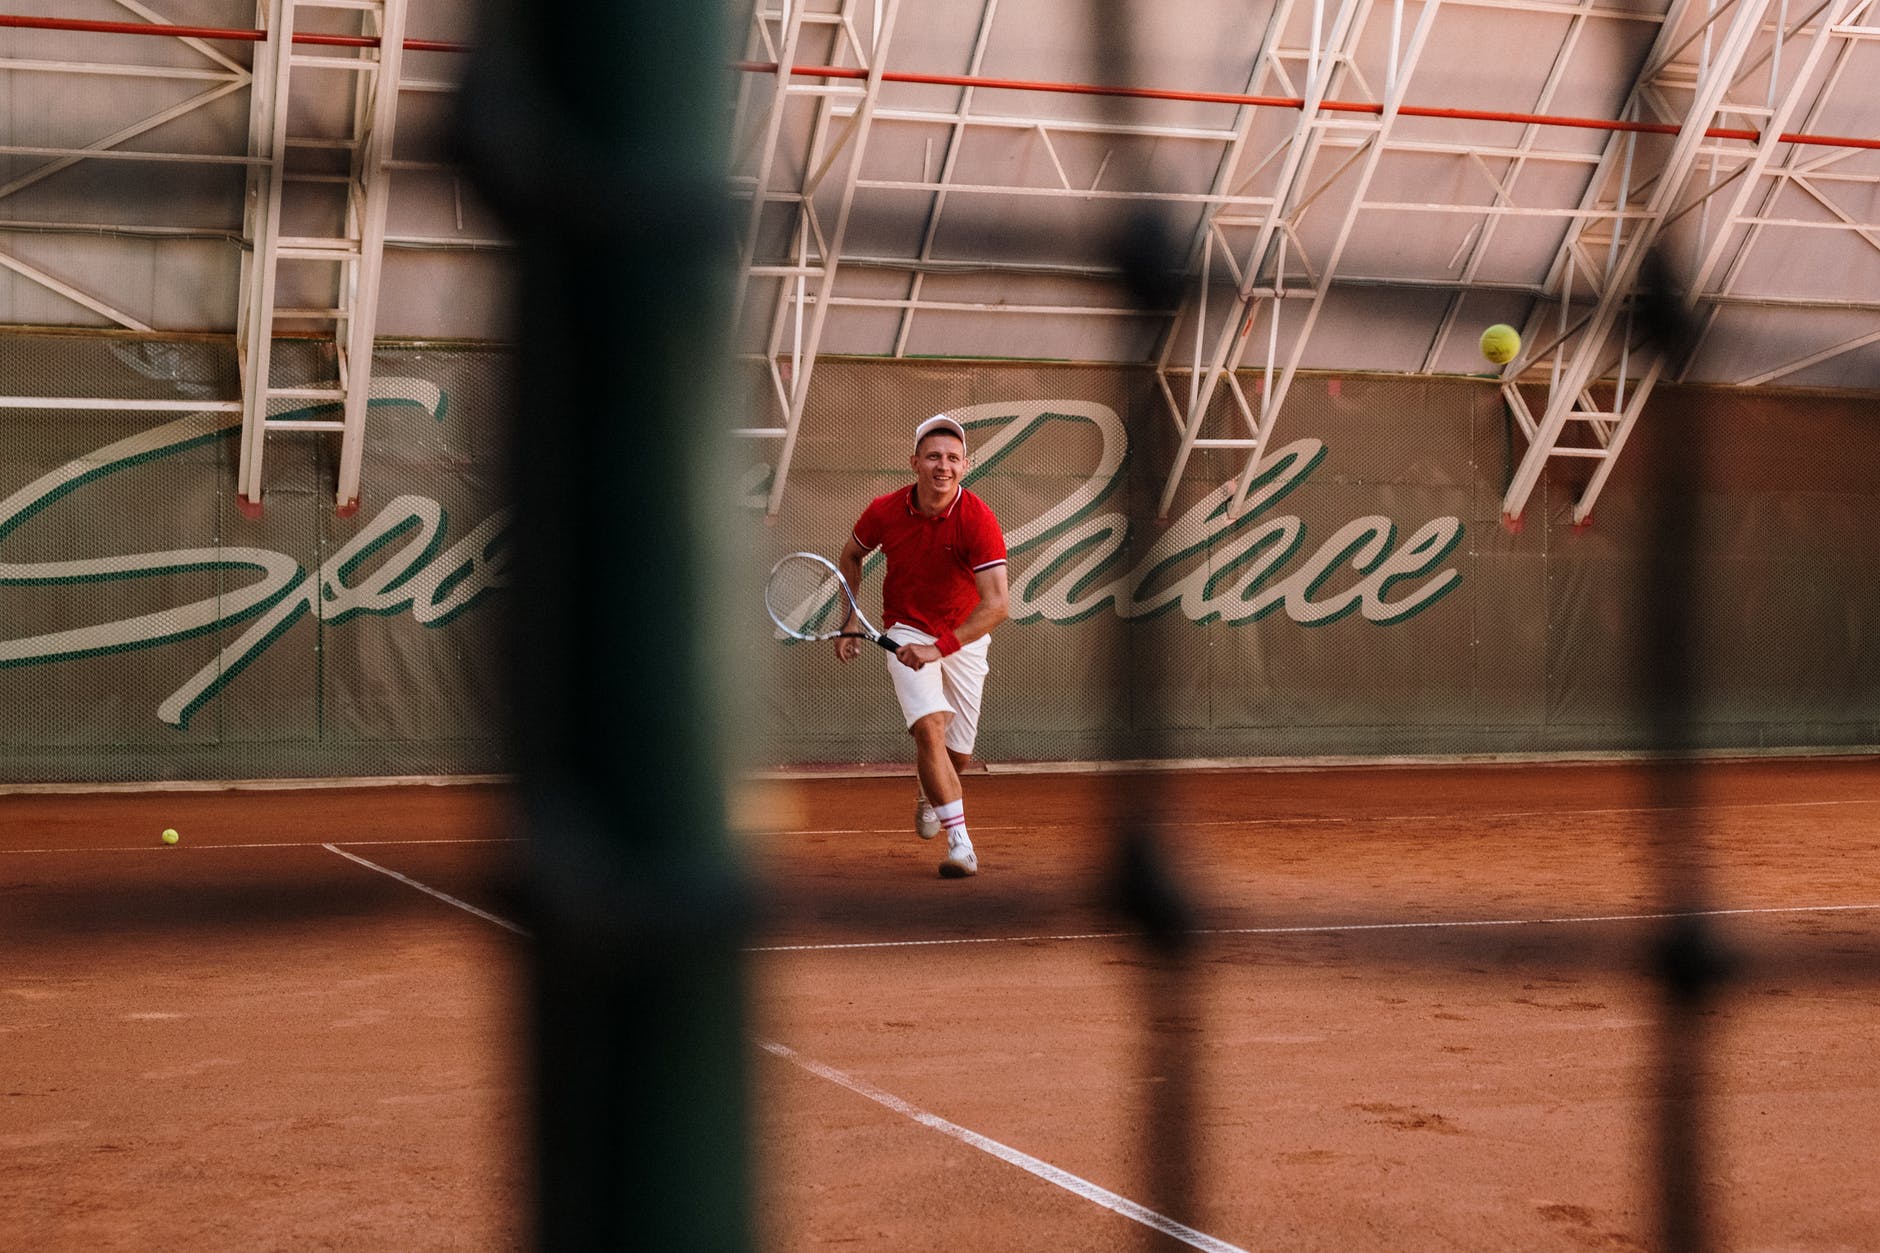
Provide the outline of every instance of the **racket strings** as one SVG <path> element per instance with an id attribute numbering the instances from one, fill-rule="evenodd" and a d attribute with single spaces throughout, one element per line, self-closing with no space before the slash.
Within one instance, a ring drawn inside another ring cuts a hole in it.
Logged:
<path id="1" fill-rule="evenodd" d="M 847 604 L 833 569 L 815 560 L 803 557 L 787 557 L 774 568 L 766 585 L 766 601 L 772 618 L 782 630 L 790 634 L 808 636 L 840 630 L 846 615 Z"/>

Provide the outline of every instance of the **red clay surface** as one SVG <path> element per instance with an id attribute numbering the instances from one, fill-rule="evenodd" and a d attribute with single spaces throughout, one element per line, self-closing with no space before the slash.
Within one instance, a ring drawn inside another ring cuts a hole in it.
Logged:
<path id="1" fill-rule="evenodd" d="M 1637 770 L 1619 766 L 1222 771 L 1172 776 L 974 775 L 967 803 L 983 873 L 960 883 L 936 878 L 940 849 L 911 835 L 911 782 L 881 778 L 760 784 L 739 808 L 754 866 L 774 905 L 751 944 L 759 1227 L 773 1249 L 1616 1249 L 1653 1247 L 1658 993 L 1645 971 L 1672 872 L 1708 915 L 1739 961 L 1698 1042 L 1710 1230 L 1715 1247 L 1824 1250 L 1880 1248 L 1871 1145 L 1880 1117 L 1880 763 L 1810 759 L 1708 765 L 1697 775 L 1703 809 L 1663 814 Z M 514 1011 L 523 939 L 321 846 L 328 842 L 500 917 L 506 842 L 515 832 L 497 788 L 0 797 L 0 1049 L 9 1061 L 0 1089 L 0 1246 L 38 1249 L 513 1248 L 528 1231 Z M 1116 909 L 1107 810 L 1154 800 L 1190 906 L 1188 961 L 1163 963 Z M 176 849 L 156 843 L 163 825 L 184 831 Z"/>
<path id="2" fill-rule="evenodd" d="M 511 836 L 493 789 L 430 788 L 0 797 L 0 929 L 7 958 L 0 976 L 0 1162 L 0 1247 L 15 1250 L 489 1249 L 521 1246 L 528 1221 L 518 1152 L 521 1105 L 510 1007 L 520 942 L 515 936 L 324 850 L 330 840 L 457 894 L 488 896 L 499 844 L 357 844 L 349 841 L 490 839 Z M 183 834 L 174 848 L 157 841 L 166 825 Z"/>

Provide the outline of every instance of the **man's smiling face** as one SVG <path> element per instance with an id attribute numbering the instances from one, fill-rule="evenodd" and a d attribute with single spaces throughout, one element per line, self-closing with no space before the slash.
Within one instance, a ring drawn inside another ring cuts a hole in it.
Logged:
<path id="1" fill-rule="evenodd" d="M 966 471 L 966 451 L 963 442 L 949 432 L 937 431 L 926 436 L 909 460 L 922 491 L 933 496 L 950 496 Z"/>

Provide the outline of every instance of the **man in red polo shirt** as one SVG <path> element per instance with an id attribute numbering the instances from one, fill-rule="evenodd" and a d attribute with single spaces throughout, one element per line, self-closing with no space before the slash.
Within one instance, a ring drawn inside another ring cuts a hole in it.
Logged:
<path id="1" fill-rule="evenodd" d="M 888 560 L 883 588 L 883 631 L 901 646 L 886 664 L 915 746 L 921 794 L 917 799 L 916 830 L 925 839 L 947 830 L 948 852 L 938 871 L 942 877 L 957 878 L 977 874 L 977 858 L 966 826 L 960 773 L 971 759 L 986 674 L 990 631 L 1008 617 L 1006 546 L 997 518 L 983 500 L 960 485 L 968 464 L 965 431 L 954 418 L 937 414 L 916 426 L 910 464 L 916 482 L 873 500 L 863 512 L 837 563 L 859 598 L 864 558 L 880 547 Z M 847 638 L 835 641 L 836 656 L 847 662 L 859 653 L 859 640 Z"/>

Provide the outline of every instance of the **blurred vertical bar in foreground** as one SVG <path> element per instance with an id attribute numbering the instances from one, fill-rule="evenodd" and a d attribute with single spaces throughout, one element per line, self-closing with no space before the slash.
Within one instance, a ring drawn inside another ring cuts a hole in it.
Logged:
<path id="1" fill-rule="evenodd" d="M 1710 551 L 1702 521 L 1710 434 L 1702 421 L 1693 423 L 1674 448 L 1647 465 L 1649 545 L 1634 598 L 1646 616 L 1639 654 L 1638 686 L 1651 757 L 1651 801 L 1655 814 L 1651 853 L 1666 928 L 1659 941 L 1655 963 L 1660 995 L 1656 1045 L 1658 1230 L 1655 1247 L 1667 1253 L 1697 1253 L 1714 1246 L 1708 1204 L 1712 1183 L 1710 1099 L 1704 1081 L 1712 1051 L 1710 1019 L 1727 974 L 1725 956 L 1704 916 L 1710 907 L 1708 851 L 1701 826 L 1697 728 L 1704 688 L 1696 605 L 1701 595 L 1699 561 Z M 1641 266 L 1638 305 L 1644 331 L 1674 378 L 1688 361 L 1696 337 L 1687 290 L 1660 243 Z"/>
<path id="2" fill-rule="evenodd" d="M 1139 1152 L 1146 1169 L 1142 1183 L 1150 1208 L 1184 1223 L 1200 1220 L 1195 1208 L 1201 1191 L 1194 1133 L 1196 1112 L 1202 1106 L 1195 1060 L 1205 1026 L 1199 1015 L 1191 902 L 1168 840 L 1171 802 L 1164 770 L 1152 766 L 1142 773 L 1116 773 L 1107 788 L 1111 830 L 1112 901 L 1124 926 L 1140 930 L 1145 953 L 1136 990 L 1142 1037 L 1138 1085 L 1150 1097 L 1143 1115 Z M 1164 732 L 1171 719 L 1172 676 L 1178 664 L 1139 621 L 1126 621 L 1117 652 L 1115 684 L 1125 695 L 1126 721 L 1116 729 L 1109 755 L 1117 761 L 1161 762 L 1169 756 Z M 1110 252 L 1134 307 L 1154 314 L 1178 306 L 1186 262 L 1164 206 L 1123 200 L 1111 229 Z M 1138 30 L 1158 17 L 1157 7 L 1137 0 L 1088 0 L 1085 29 L 1094 81 L 1109 86 L 1140 87 Z M 1141 147 L 1125 150 L 1110 174 L 1113 184 L 1146 195 L 1154 185 L 1152 153 Z M 1139 102 L 1120 96 L 1100 97 L 1100 107 L 1119 128 L 1138 122 Z M 1128 438 L 1133 451 L 1155 447 L 1142 418 L 1132 414 Z M 1142 1248 L 1165 1248 L 1166 1238 L 1147 1226 L 1141 1230 Z"/>
<path id="3" fill-rule="evenodd" d="M 725 829 L 713 586 L 721 552 L 707 500 L 725 301 L 727 61 L 717 5 L 483 0 L 479 35 L 459 112 L 460 146 L 518 243 L 512 466 L 518 519 L 513 568 L 512 738 L 530 844 L 524 908 L 535 937 L 533 1028 L 538 1241 L 542 1249 L 741 1249 L 749 1246 L 739 874 Z"/>

